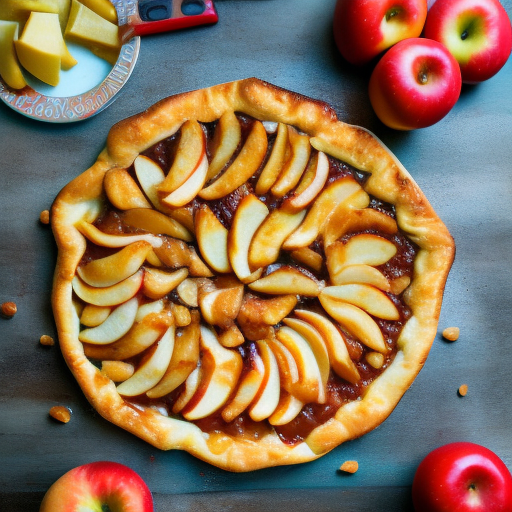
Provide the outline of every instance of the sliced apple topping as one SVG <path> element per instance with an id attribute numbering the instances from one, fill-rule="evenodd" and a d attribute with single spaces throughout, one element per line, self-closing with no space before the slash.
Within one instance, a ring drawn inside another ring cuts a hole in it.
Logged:
<path id="1" fill-rule="evenodd" d="M 151 204 L 147 200 L 135 181 L 130 175 L 126 169 L 119 168 L 109 169 L 105 175 L 103 185 L 106 194 L 110 202 L 117 208 L 121 210 L 125 210 L 135 208 L 151 208 Z"/>
<path id="2" fill-rule="evenodd" d="M 157 384 L 163 376 L 170 363 L 174 346 L 175 332 L 175 327 L 171 326 L 166 331 L 159 341 L 154 345 L 153 349 L 138 367 L 131 377 L 117 386 L 117 390 L 120 395 L 127 396 L 136 396 L 146 392 Z"/>
<path id="3" fill-rule="evenodd" d="M 184 384 L 184 388 L 172 408 L 172 412 L 176 414 L 180 413 L 187 405 L 191 400 L 195 394 L 199 387 L 201 380 L 202 372 L 202 368 L 198 366 L 190 373 L 186 380 Z"/>
<path id="4" fill-rule="evenodd" d="M 231 265 L 229 261 L 227 245 L 228 231 L 217 218 L 210 208 L 206 205 L 201 205 L 195 214 L 194 218 L 197 241 L 200 252 L 207 264 L 215 271 L 221 273 L 227 273 L 231 271 Z"/>
<path id="5" fill-rule="evenodd" d="M 130 244 L 119 251 L 109 256 L 91 261 L 78 267 L 77 273 L 84 282 L 95 287 L 107 287 L 118 283 L 129 277 L 139 270 L 152 248 L 148 242 L 141 241 Z"/>
<path id="6" fill-rule="evenodd" d="M 364 192 L 355 179 L 349 177 L 345 177 L 337 180 L 327 186 L 319 196 L 309 210 L 305 219 L 301 225 L 286 240 L 282 246 L 286 249 L 295 249 L 308 246 L 314 241 L 320 233 L 321 228 L 335 211 L 338 206 L 344 202 L 349 200 L 353 194 Z M 365 192 L 367 199 L 369 203 L 369 198 Z"/>
<path id="7" fill-rule="evenodd" d="M 213 200 L 218 199 L 227 195 L 245 183 L 254 175 L 261 165 L 265 157 L 267 149 L 267 137 L 265 129 L 260 121 L 255 121 L 245 143 L 237 156 L 231 165 L 211 184 L 200 191 L 199 196 L 206 200 Z"/>
<path id="8" fill-rule="evenodd" d="M 275 338 L 268 338 L 266 341 L 271 349 L 276 359 L 278 366 L 280 377 L 281 386 L 288 392 L 290 392 L 295 384 L 299 382 L 299 371 L 297 363 L 292 353 L 285 345 Z"/>
<path id="9" fill-rule="evenodd" d="M 322 269 L 324 264 L 322 255 L 308 247 L 301 247 L 301 248 L 294 250 L 290 252 L 290 256 L 296 261 L 302 264 L 316 272 L 320 273 Z"/>
<path id="10" fill-rule="evenodd" d="M 194 247 L 188 245 L 181 240 L 167 237 L 163 238 L 161 247 L 154 248 L 155 254 L 168 268 L 177 269 L 187 267 L 191 276 L 204 277 L 209 277 L 213 276 L 212 272 L 197 254 Z"/>
<path id="11" fill-rule="evenodd" d="M 158 164 L 149 158 L 143 155 L 139 155 L 134 161 L 134 169 L 139 183 L 142 189 L 153 205 L 156 209 L 161 210 L 161 205 L 158 193 L 158 186 L 164 181 L 165 177 L 164 171 L 162 169 Z"/>
<path id="12" fill-rule="evenodd" d="M 80 323 L 85 326 L 90 327 L 94 327 L 104 322 L 109 315 L 112 309 L 111 307 L 101 306 L 96 306 L 92 304 L 86 304 L 83 309 L 80 316 Z"/>
<path id="13" fill-rule="evenodd" d="M 196 120 L 187 120 L 182 125 L 180 131 L 180 137 L 173 162 L 164 180 L 158 186 L 158 191 L 163 195 L 168 195 L 180 188 L 193 175 L 204 160 L 206 152 L 206 139 L 201 125 Z"/>
<path id="14" fill-rule="evenodd" d="M 242 359 L 239 353 L 225 348 L 219 343 L 216 334 L 209 328 L 201 326 L 200 346 L 203 353 L 201 371 L 201 381 L 195 394 L 182 412 L 183 416 L 190 421 L 208 416 L 223 406 L 235 388 L 242 370 Z"/>
<path id="15" fill-rule="evenodd" d="M 198 290 L 199 288 L 197 279 L 187 278 L 180 283 L 177 288 L 178 297 L 185 305 L 193 308 L 197 308 L 199 304 L 198 299 Z"/>
<path id="16" fill-rule="evenodd" d="M 241 141 L 241 126 L 234 112 L 228 110 L 220 117 L 215 130 L 211 145 L 210 152 L 212 156 L 207 175 L 207 180 L 214 179 L 223 170 L 227 163 L 231 160 Z"/>
<path id="17" fill-rule="evenodd" d="M 79 334 L 79 341 L 100 345 L 110 344 L 125 335 L 131 328 L 135 320 L 139 304 L 136 297 L 131 299 L 115 308 L 105 320 L 105 321 L 98 326 L 82 330 Z"/>
<path id="18" fill-rule="evenodd" d="M 260 276 L 263 269 L 258 269 L 253 272 L 249 264 L 249 251 L 251 242 L 255 233 L 269 213 L 268 207 L 253 194 L 249 194 L 242 199 L 238 207 L 234 216 L 232 226 L 228 234 L 227 247 L 229 260 L 234 272 L 243 283 L 247 283 L 255 280 Z"/>
<path id="19" fill-rule="evenodd" d="M 386 292 L 391 292 L 391 284 L 384 274 L 374 267 L 364 264 L 355 264 L 343 267 L 342 267 L 340 271 L 332 276 L 331 280 L 334 285 L 338 285 L 356 283 L 367 284 Z"/>
<path id="20" fill-rule="evenodd" d="M 255 189 L 256 194 L 261 195 L 265 194 L 269 191 L 276 181 L 280 174 L 289 152 L 288 126 L 282 123 L 279 123 L 277 129 L 277 135 L 269 158 L 258 179 Z"/>
<path id="21" fill-rule="evenodd" d="M 79 221 L 75 226 L 82 235 L 83 235 L 93 243 L 100 246 L 115 248 L 123 247 L 138 241 L 147 241 L 154 248 L 159 248 L 162 244 L 162 239 L 156 236 L 150 234 L 128 235 L 114 235 L 105 233 L 101 231 L 91 223 L 84 221 Z"/>
<path id="22" fill-rule="evenodd" d="M 214 283 L 210 281 L 199 288 L 198 298 L 198 302 L 203 318 L 211 325 L 227 328 L 231 325 L 238 315 L 243 300 L 244 292 L 244 285 L 234 278 L 230 278 L 224 279 L 220 278 Z"/>
<path id="23" fill-rule="evenodd" d="M 304 403 L 299 400 L 289 393 L 281 392 L 280 399 L 276 408 L 272 415 L 268 419 L 270 424 L 275 426 L 282 425 L 286 425 L 296 418 L 301 411 Z"/>
<path id="24" fill-rule="evenodd" d="M 297 303 L 297 296 L 293 294 L 277 296 L 267 299 L 246 293 L 238 316 L 238 320 L 242 325 L 248 323 L 255 325 L 261 324 L 268 325 L 275 325 L 282 321 L 293 309 Z"/>
<path id="25" fill-rule="evenodd" d="M 322 288 L 322 284 L 293 267 L 289 266 L 283 266 L 263 277 L 253 282 L 248 285 L 251 290 L 262 293 L 273 294 L 294 294 L 306 296 L 318 296 Z"/>
<path id="26" fill-rule="evenodd" d="M 274 184 L 271 189 L 272 194 L 276 197 L 283 197 L 297 185 L 305 171 L 308 164 L 311 152 L 311 148 L 308 136 L 299 133 L 293 128 L 289 126 L 289 141 L 291 148 L 291 156 L 285 163 L 277 180 Z"/>
<path id="27" fill-rule="evenodd" d="M 233 323 L 226 329 L 222 331 L 218 334 L 218 338 L 221 345 L 227 348 L 231 348 L 236 347 L 242 345 L 245 341 L 244 336 L 237 325 Z"/>
<path id="28" fill-rule="evenodd" d="M 187 278 L 188 274 L 188 268 L 183 268 L 173 272 L 169 272 L 159 269 L 145 268 L 142 292 L 148 297 L 152 299 L 159 299 L 164 297 L 178 286 L 181 282 Z"/>
<path id="29" fill-rule="evenodd" d="M 194 238 L 191 232 L 184 226 L 176 220 L 155 210 L 138 208 L 136 209 L 130 209 L 124 212 L 121 217 L 123 222 L 129 226 L 145 230 L 155 235 L 161 234 L 170 236 L 190 243 Z"/>
<path id="30" fill-rule="evenodd" d="M 99 306 L 114 306 L 125 302 L 134 297 L 141 287 L 143 279 L 143 271 L 139 270 L 135 274 L 116 284 L 106 287 L 94 287 L 87 284 L 76 275 L 72 281 L 72 287 L 77 296 L 87 303 Z"/>

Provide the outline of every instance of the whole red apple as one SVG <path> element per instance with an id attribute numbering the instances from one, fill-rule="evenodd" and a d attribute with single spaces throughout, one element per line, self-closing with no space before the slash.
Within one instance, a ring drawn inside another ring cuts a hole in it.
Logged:
<path id="1" fill-rule="evenodd" d="M 429 11 L 424 31 L 424 36 L 438 41 L 444 44 L 460 64 L 463 83 L 477 83 L 488 79 L 496 74 L 505 64 L 512 50 L 512 25 L 506 12 L 498 0 L 437 0 Z"/>
<path id="2" fill-rule="evenodd" d="M 445 445 L 438 448 L 429 453 L 418 466 L 413 482 L 412 491 L 414 505 L 416 512 L 512 512 L 512 476 L 503 461 L 492 451 L 477 444 L 466 442 L 459 442 Z"/>
<path id="3" fill-rule="evenodd" d="M 458 100 L 461 89 L 461 76 L 459 67 L 456 61 L 446 48 L 438 42 L 422 38 L 412 38 L 401 41 L 387 51 L 374 68 L 369 83 L 369 95 L 372 106 L 379 119 L 389 127 L 400 130 L 408 130 L 427 127 L 441 120 L 452 108 Z"/>
<path id="4" fill-rule="evenodd" d="M 114 512 L 153 512 L 153 501 L 151 493 L 144 481 L 137 473 L 127 466 L 118 463 L 107 461 L 100 461 L 83 465 L 70 470 L 58 479 L 48 490 L 44 497 L 39 512 L 64 512 L 99 511 L 108 510 Z"/>
<path id="5" fill-rule="evenodd" d="M 335 40 L 338 48 L 343 57 L 349 62 L 356 65 L 363 65 L 399 41 L 408 38 L 417 37 L 421 34 L 427 14 L 427 0 L 338 0 L 336 4 L 333 21 L 333 28 Z"/>

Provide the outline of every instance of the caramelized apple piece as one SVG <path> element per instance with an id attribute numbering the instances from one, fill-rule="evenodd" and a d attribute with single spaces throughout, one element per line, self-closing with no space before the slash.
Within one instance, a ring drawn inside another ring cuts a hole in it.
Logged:
<path id="1" fill-rule="evenodd" d="M 81 313 L 80 318 L 80 323 L 87 327 L 94 327 L 102 323 L 109 315 L 112 309 L 111 307 L 96 306 L 92 304 L 86 304 Z"/>
<path id="2" fill-rule="evenodd" d="M 188 404 L 192 399 L 199 387 L 201 381 L 202 371 L 202 367 L 197 367 L 190 373 L 186 380 L 184 386 L 184 390 L 180 394 L 173 406 L 172 411 L 175 415 L 176 414 L 180 413 Z"/>
<path id="3" fill-rule="evenodd" d="M 339 272 L 331 277 L 331 281 L 335 285 L 359 283 L 373 286 L 383 291 L 387 292 L 391 292 L 391 285 L 388 279 L 377 269 L 369 265 L 361 264 L 356 264 L 343 267 Z"/>
<path id="4" fill-rule="evenodd" d="M 323 265 L 323 260 L 322 255 L 316 252 L 308 247 L 301 247 L 301 248 L 291 251 L 290 256 L 296 261 L 308 267 L 318 273 L 320 273 L 322 269 Z"/>
<path id="5" fill-rule="evenodd" d="M 244 294 L 244 285 L 237 280 L 233 279 L 222 280 L 220 277 L 213 286 L 203 286 L 199 287 L 198 302 L 203 317 L 209 324 L 225 328 L 229 327 L 237 317 L 241 306 Z"/>
<path id="6" fill-rule="evenodd" d="M 161 210 L 162 208 L 158 193 L 158 186 L 164 181 L 165 177 L 164 171 L 162 169 L 158 164 L 149 158 L 143 155 L 139 155 L 134 161 L 134 167 L 137 178 L 142 189 L 153 205 L 156 209 Z"/>
<path id="7" fill-rule="evenodd" d="M 187 306 L 195 308 L 199 306 L 198 297 L 198 280 L 196 279 L 187 278 L 180 283 L 177 288 L 178 298 Z"/>
<path id="8" fill-rule="evenodd" d="M 142 292 L 148 297 L 152 299 L 159 299 L 164 297 L 178 286 L 188 275 L 188 268 L 183 268 L 170 273 L 159 269 L 145 268 Z"/>
<path id="9" fill-rule="evenodd" d="M 293 294 L 280 296 L 266 299 L 250 294 L 246 294 L 243 301 L 238 317 L 238 321 L 242 324 L 252 323 L 253 324 L 276 325 L 291 312 L 297 303 L 297 296 Z"/>
<path id="10" fill-rule="evenodd" d="M 273 338 L 268 338 L 266 341 L 271 349 L 276 359 L 278 365 L 281 385 L 283 389 L 290 393 L 293 388 L 293 386 L 299 382 L 299 371 L 297 363 L 291 351 L 282 343 L 278 340 Z"/>
<path id="11" fill-rule="evenodd" d="M 213 276 L 211 271 L 196 253 L 194 248 L 189 246 L 182 241 L 172 238 L 164 238 L 162 241 L 162 246 L 154 249 L 157 256 L 167 267 L 177 269 L 184 267 L 188 268 L 190 275 L 200 277 L 209 277 Z"/>
<path id="12" fill-rule="evenodd" d="M 156 235 L 161 234 L 170 236 L 188 242 L 192 241 L 194 237 L 188 229 L 176 220 L 167 216 L 162 213 L 152 209 L 136 208 L 138 209 L 130 209 L 124 212 L 121 216 L 122 220 L 126 225 L 144 230 Z"/>
<path id="13" fill-rule="evenodd" d="M 280 400 L 273 414 L 268 419 L 270 424 L 275 426 L 288 424 L 300 413 L 304 404 L 292 395 L 286 392 L 281 392 Z"/>
<path id="14" fill-rule="evenodd" d="M 321 290 L 321 285 L 316 281 L 293 267 L 287 266 L 283 266 L 268 275 L 253 282 L 248 285 L 251 290 L 262 293 L 273 294 L 296 294 L 304 296 L 318 296 Z"/>
<path id="15" fill-rule="evenodd" d="M 231 348 L 236 347 L 242 345 L 245 341 L 244 336 L 236 324 L 231 324 L 228 328 L 220 332 L 218 336 L 219 342 L 221 345 L 227 348 Z"/>
<path id="16" fill-rule="evenodd" d="M 104 233 L 92 224 L 82 220 L 75 225 L 79 232 L 96 245 L 114 248 L 123 247 L 138 241 L 147 241 L 154 248 L 159 248 L 162 244 L 162 239 L 156 236 L 150 234 L 128 235 L 113 235 Z"/>
<path id="17" fill-rule="evenodd" d="M 135 181 L 130 175 L 126 169 L 119 168 L 115 168 L 107 171 L 104 178 L 103 184 L 106 195 L 113 206 L 121 210 L 126 210 L 134 208 L 151 208 L 151 204 L 147 200 Z"/>

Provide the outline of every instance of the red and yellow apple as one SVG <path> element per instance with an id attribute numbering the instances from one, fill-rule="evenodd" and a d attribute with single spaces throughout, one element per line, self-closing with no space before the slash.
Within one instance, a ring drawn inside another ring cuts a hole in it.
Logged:
<path id="1" fill-rule="evenodd" d="M 459 63 L 463 82 L 468 83 L 477 83 L 488 79 L 495 75 L 505 64 L 512 50 L 512 26 L 506 11 L 498 0 L 437 0 L 432 6 L 428 14 L 424 32 L 425 37 L 438 41 L 445 45 Z"/>
<path id="2" fill-rule="evenodd" d="M 369 84 L 369 95 L 372 106 L 376 114 L 383 123 L 392 128 L 400 130 L 409 130 L 431 126 L 439 121 L 449 113 L 459 98 L 462 83 L 460 69 L 456 60 L 441 43 L 426 38 L 411 38 L 399 42 L 385 53 L 373 70 Z"/>
<path id="3" fill-rule="evenodd" d="M 99 461 L 80 466 L 72 469 L 59 478 L 48 490 L 44 497 L 39 512 L 77 512 L 87 510 L 109 510 L 121 512 L 153 512 L 153 501 L 151 493 L 148 487 L 141 477 L 132 469 L 122 464 L 108 461 Z"/>
<path id="4" fill-rule="evenodd" d="M 384 51 L 403 39 L 417 37 L 421 34 L 427 15 L 427 0 L 338 0 L 336 4 L 333 21 L 333 27 L 336 44 L 343 57 L 349 62 L 356 65 L 363 65 L 369 62 Z"/>

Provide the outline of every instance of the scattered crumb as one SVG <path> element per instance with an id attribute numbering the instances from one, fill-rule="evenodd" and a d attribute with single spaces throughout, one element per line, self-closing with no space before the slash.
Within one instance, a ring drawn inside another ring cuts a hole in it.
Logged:
<path id="1" fill-rule="evenodd" d="M 350 461 L 346 461 L 340 466 L 339 470 L 348 473 L 353 473 L 357 472 L 358 468 L 358 462 L 353 460 L 348 460 Z"/>
<path id="2" fill-rule="evenodd" d="M 41 345 L 48 346 L 53 346 L 55 343 L 54 339 L 51 336 L 47 335 L 42 335 L 39 340 Z"/>
<path id="3" fill-rule="evenodd" d="M 466 396 L 468 389 L 468 385 L 466 384 L 464 384 L 459 387 L 458 392 L 459 396 L 463 397 Z"/>
<path id="4" fill-rule="evenodd" d="M 71 418 L 71 411 L 68 407 L 62 406 L 54 406 L 50 409 L 49 413 L 51 417 L 60 422 L 65 423 L 69 422 Z"/>
<path id="5" fill-rule="evenodd" d="M 40 214 L 40 215 L 39 219 L 42 224 L 49 224 L 50 220 L 50 214 L 49 210 L 43 210 Z"/>
<path id="6" fill-rule="evenodd" d="M 458 327 L 449 327 L 444 329 L 442 334 L 445 339 L 449 341 L 455 341 L 459 338 L 460 330 Z"/>
<path id="7" fill-rule="evenodd" d="M 3 316 L 8 318 L 12 318 L 17 312 L 17 307 L 15 303 L 13 302 L 4 302 L 6 303 L 2 303 L 0 307 L 0 311 Z"/>

